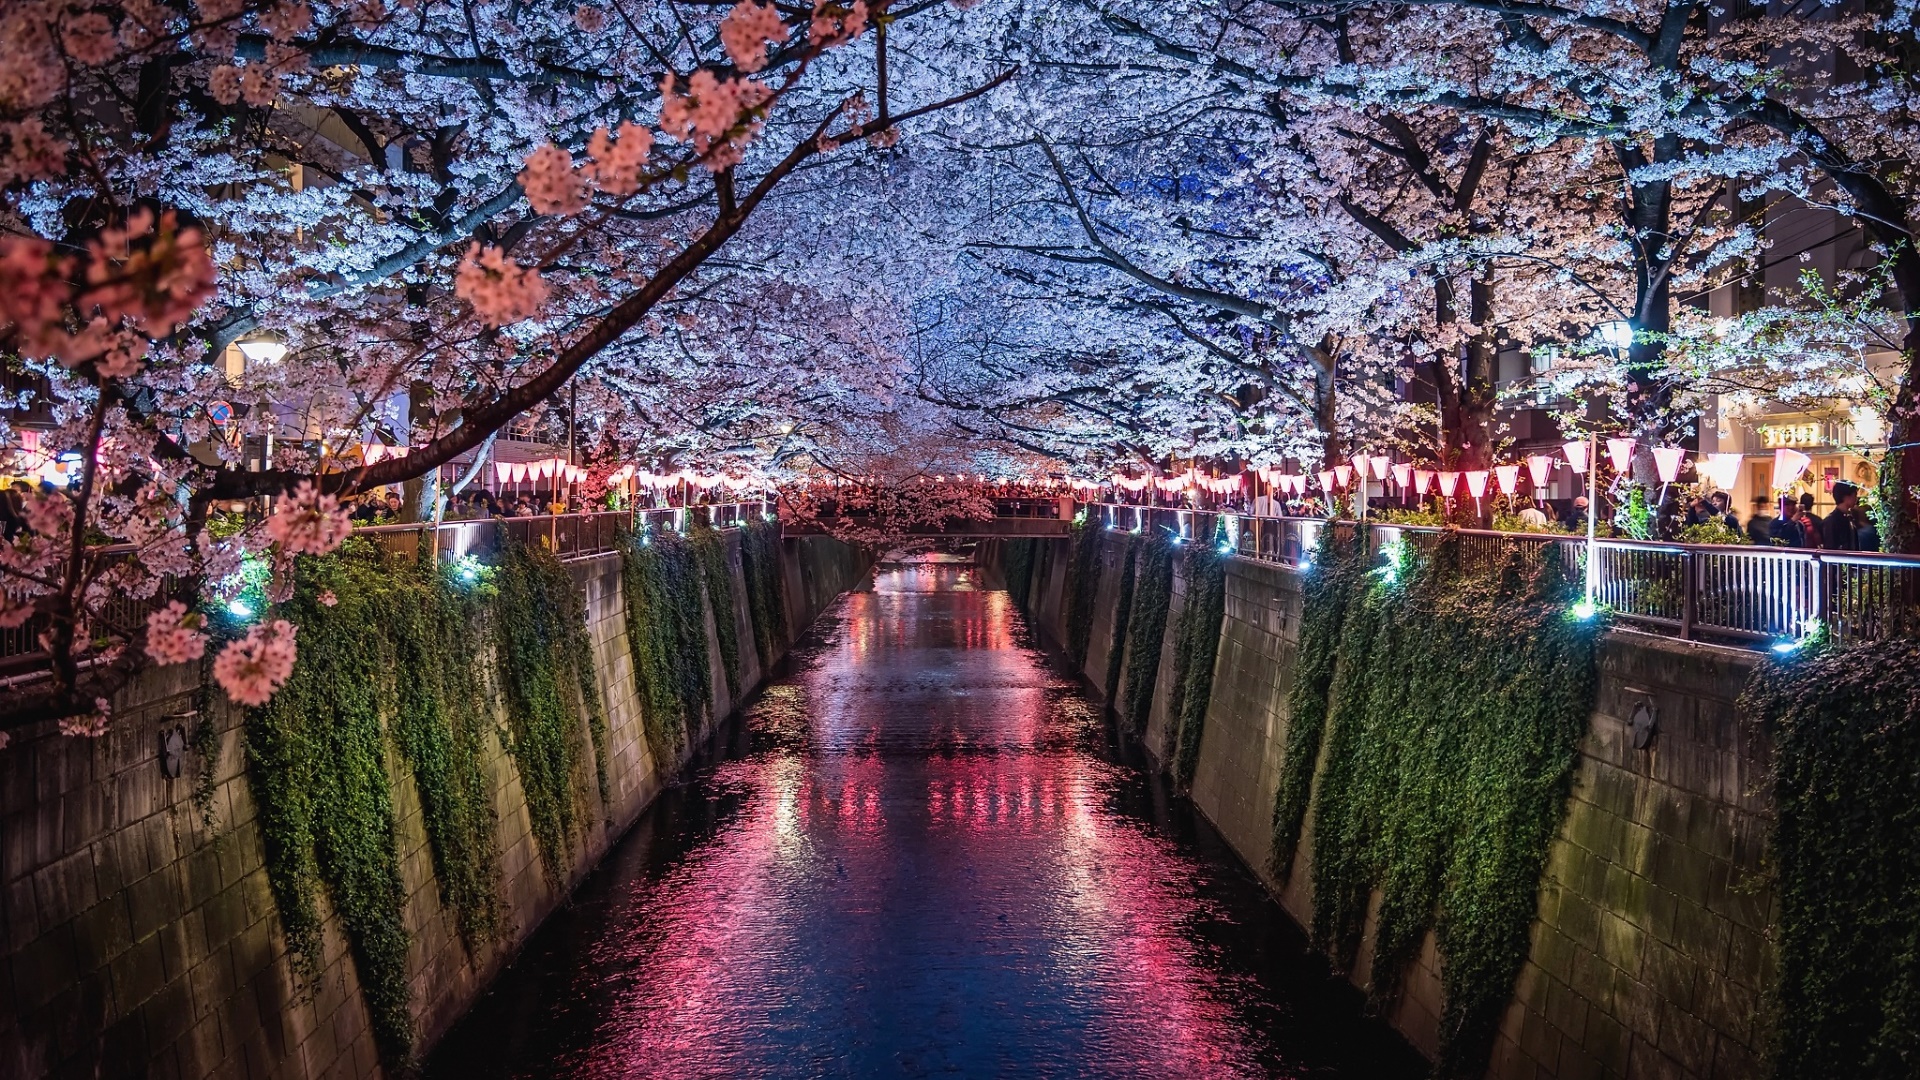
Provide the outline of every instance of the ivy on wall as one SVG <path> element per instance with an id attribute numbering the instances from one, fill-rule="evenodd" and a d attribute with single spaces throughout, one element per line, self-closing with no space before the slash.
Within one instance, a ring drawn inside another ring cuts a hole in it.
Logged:
<path id="1" fill-rule="evenodd" d="M 597 783 L 604 807 L 609 801 L 607 771 L 607 721 L 596 683 L 583 605 L 568 569 L 546 548 L 506 542 L 504 538 L 497 571 L 494 622 L 511 751 L 525 791 L 533 832 L 549 882 L 558 888 L 570 857 L 577 816 L 574 772 L 580 757 L 577 736 L 578 716 L 587 714 Z"/>
<path id="2" fill-rule="evenodd" d="M 1321 529 L 1309 572 L 1301 574 L 1302 612 L 1292 683 L 1288 692 L 1288 728 L 1280 778 L 1273 813 L 1273 839 L 1268 868 L 1280 881 L 1289 879 L 1309 807 L 1339 654 L 1338 647 L 1348 607 L 1365 571 L 1364 546 L 1336 541 L 1334 529 Z"/>
<path id="3" fill-rule="evenodd" d="M 437 879 L 470 947 L 498 931 L 496 829 L 481 760 L 485 726 L 470 680 L 481 658 L 485 602 L 429 566 L 389 563 L 362 540 L 350 540 L 335 556 L 300 560 L 294 593 L 283 608 L 300 625 L 299 660 L 288 682 L 266 706 L 246 712 L 244 743 L 270 884 L 298 974 L 311 980 L 321 956 L 318 893 L 324 886 L 346 932 L 382 1058 L 392 1065 L 407 1062 L 413 1046 L 406 964 L 409 939 L 402 916 L 405 895 L 397 851 L 387 737 L 416 780 Z"/>
<path id="4" fill-rule="evenodd" d="M 642 698 L 648 735 L 657 759 L 672 762 L 713 702 L 699 563 L 692 543 L 671 531 L 630 536 L 623 546 L 623 579 L 629 644 Z"/>
<path id="5" fill-rule="evenodd" d="M 708 607 L 711 612 L 730 700 L 737 701 L 740 695 L 740 646 L 731 571 L 723 535 L 706 522 L 697 522 L 690 531 L 689 537 L 698 559 Z"/>
<path id="6" fill-rule="evenodd" d="M 1140 545 L 1132 534 L 1126 534 L 1120 556 L 1122 568 L 1117 590 L 1111 638 L 1107 654 L 1108 658 L 1103 689 L 1106 702 L 1117 707 L 1117 698 L 1130 626 L 1136 589 Z"/>
<path id="7" fill-rule="evenodd" d="M 1174 545 L 1165 538 L 1155 537 L 1145 542 L 1138 554 L 1127 639 L 1125 684 L 1126 690 L 1120 713 L 1125 731 L 1135 737 L 1145 730 L 1157 678 L 1171 598 Z"/>
<path id="8" fill-rule="evenodd" d="M 1071 543 L 1066 612 L 1067 652 L 1076 670 L 1083 669 L 1089 653 L 1101 565 L 1101 529 L 1091 521 L 1084 519 L 1074 525 Z"/>
<path id="9" fill-rule="evenodd" d="M 1202 544 L 1187 546 L 1182 575 L 1186 584 L 1185 603 L 1176 628 L 1173 681 L 1169 688 L 1168 714 L 1173 733 L 1171 772 L 1176 785 L 1184 789 L 1191 784 L 1212 689 L 1216 656 L 1224 614 L 1227 558 L 1214 546 Z"/>
<path id="10" fill-rule="evenodd" d="M 1775 813 L 1772 843 L 1779 911 L 1776 932 L 1779 965 L 1772 1050 L 1774 1076 L 1785 1077 L 1908 1078 L 1920 1071 L 1920 767 L 1920 642 L 1909 638 L 1799 656 L 1760 667 L 1751 678 L 1740 704 L 1747 717 L 1764 725 L 1774 748 L 1772 785 Z"/>
<path id="11" fill-rule="evenodd" d="M 1313 802 L 1313 937 L 1343 967 L 1358 953 L 1372 891 L 1381 892 L 1368 981 L 1378 1002 L 1392 999 L 1427 930 L 1436 931 L 1444 1000 L 1436 1076 L 1479 1076 L 1525 957 L 1547 849 L 1565 810 L 1578 741 L 1585 732 L 1597 684 L 1595 656 L 1600 620 L 1571 618 L 1572 589 L 1553 562 L 1514 547 L 1496 570 L 1464 568 L 1457 540 L 1449 535 L 1425 553 L 1393 548 L 1386 568 L 1349 576 L 1326 722 L 1326 757 Z"/>
<path id="12" fill-rule="evenodd" d="M 747 523 L 741 530 L 742 568 L 756 644 L 763 670 L 777 659 L 786 641 L 788 632 L 784 595 L 784 578 L 781 568 L 781 527 L 776 520 Z"/>

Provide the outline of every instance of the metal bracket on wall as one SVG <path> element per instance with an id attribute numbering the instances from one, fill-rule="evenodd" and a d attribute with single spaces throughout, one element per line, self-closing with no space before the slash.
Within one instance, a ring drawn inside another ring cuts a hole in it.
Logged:
<path id="1" fill-rule="evenodd" d="M 170 727 L 163 727 L 159 734 L 159 762 L 164 777 L 170 780 L 179 777 L 183 771 L 188 742 L 184 722 L 198 717 L 198 710 L 168 715 L 164 720 L 177 722 Z"/>
<path id="2" fill-rule="evenodd" d="M 1636 703 L 1628 723 L 1633 749 L 1647 750 L 1658 731 L 1657 712 L 1651 699 L 1642 699 Z"/>

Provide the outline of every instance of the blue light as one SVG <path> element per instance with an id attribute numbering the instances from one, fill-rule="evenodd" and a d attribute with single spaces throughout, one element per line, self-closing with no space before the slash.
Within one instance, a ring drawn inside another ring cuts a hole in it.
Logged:
<path id="1" fill-rule="evenodd" d="M 1595 617 L 1599 612 L 1599 606 L 1588 600 L 1583 599 L 1572 606 L 1570 613 L 1577 620 L 1586 621 Z"/>
<path id="2" fill-rule="evenodd" d="M 231 615 L 243 619 L 251 618 L 254 613 L 252 607 L 239 598 L 227 602 L 226 609 Z"/>
<path id="3" fill-rule="evenodd" d="M 1778 642 L 1771 646 L 1771 650 L 1778 655 L 1789 655 L 1798 650 L 1801 646 L 1801 642 L 1797 640 L 1785 641 Z"/>

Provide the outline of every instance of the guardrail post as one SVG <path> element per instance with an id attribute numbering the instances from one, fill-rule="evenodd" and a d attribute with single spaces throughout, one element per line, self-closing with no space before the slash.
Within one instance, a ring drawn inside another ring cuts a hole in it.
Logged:
<path id="1" fill-rule="evenodd" d="M 1821 556 L 1816 552 L 1810 556 L 1810 565 L 1813 576 L 1813 592 L 1814 609 L 1812 617 L 1820 621 L 1823 625 L 1828 621 L 1831 609 L 1831 589 Z M 1794 631 L 1798 632 L 1801 628 L 1795 626 Z"/>
<path id="2" fill-rule="evenodd" d="M 1684 550 L 1680 553 L 1682 596 L 1681 629 L 1680 636 L 1684 641 L 1692 638 L 1697 615 L 1697 568 L 1693 553 Z"/>

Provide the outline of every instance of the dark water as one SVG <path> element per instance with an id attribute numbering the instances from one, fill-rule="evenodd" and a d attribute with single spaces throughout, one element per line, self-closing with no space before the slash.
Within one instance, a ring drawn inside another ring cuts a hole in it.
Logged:
<path id="1" fill-rule="evenodd" d="M 1357 998 L 1306 955 L 1297 934 L 1208 826 L 1116 751 L 1101 713 L 1037 651 L 1005 592 L 977 590 L 971 568 L 947 565 L 880 570 L 871 589 L 846 596 L 686 784 L 666 794 L 439 1049 L 427 1067 L 430 1077 L 862 1077 L 867 1076 L 1416 1077 L 1425 1070 L 1394 1035 L 1357 1015 Z"/>

